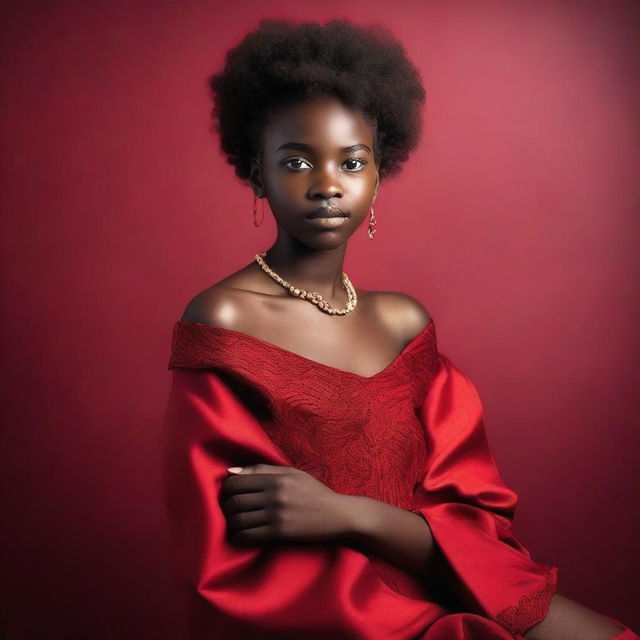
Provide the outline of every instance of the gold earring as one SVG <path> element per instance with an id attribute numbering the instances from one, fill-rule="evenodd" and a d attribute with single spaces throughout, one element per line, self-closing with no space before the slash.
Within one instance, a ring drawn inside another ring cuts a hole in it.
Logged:
<path id="1" fill-rule="evenodd" d="M 373 206 L 371 206 L 370 213 L 370 218 L 368 228 L 368 235 L 370 239 L 374 239 L 374 236 L 376 232 L 376 222 L 374 213 Z"/>
<path id="2" fill-rule="evenodd" d="M 262 223 L 264 219 L 264 204 L 261 198 L 260 200 L 261 206 L 261 215 L 260 222 L 257 222 L 257 216 L 256 218 L 257 208 L 257 203 L 258 199 L 254 192 L 253 199 L 254 197 L 253 210 L 253 218 L 254 226 L 259 227 Z"/>

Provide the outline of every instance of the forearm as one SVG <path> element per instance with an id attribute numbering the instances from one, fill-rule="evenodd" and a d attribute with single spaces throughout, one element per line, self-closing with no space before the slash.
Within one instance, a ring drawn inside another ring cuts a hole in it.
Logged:
<path id="1" fill-rule="evenodd" d="M 344 495 L 344 505 L 347 527 L 346 536 L 358 544 L 361 544 L 376 555 L 411 573 L 422 575 L 426 575 L 437 551 L 430 528 L 422 517 L 412 512 L 368 497 L 360 496 Z"/>

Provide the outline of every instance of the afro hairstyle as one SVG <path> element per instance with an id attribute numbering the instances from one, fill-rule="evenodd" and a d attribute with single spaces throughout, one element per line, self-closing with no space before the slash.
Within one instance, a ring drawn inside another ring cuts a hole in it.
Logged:
<path id="1" fill-rule="evenodd" d="M 295 22 L 285 19 L 262 19 L 257 29 L 250 32 L 233 48 L 227 52 L 223 70 L 210 76 L 207 82 L 214 102 L 211 132 L 219 134 L 221 148 L 240 180 L 247 180 L 251 173 L 252 158 L 259 156 L 265 129 L 271 117 L 280 108 L 290 106 L 309 98 L 326 95 L 338 98 L 347 106 L 360 112 L 373 129 L 375 141 L 375 158 L 381 182 L 399 173 L 410 152 L 418 146 L 422 131 L 422 108 L 426 95 L 418 71 L 408 58 L 405 47 L 382 25 L 358 26 L 345 19 L 334 19 L 323 25 L 316 22 Z"/>

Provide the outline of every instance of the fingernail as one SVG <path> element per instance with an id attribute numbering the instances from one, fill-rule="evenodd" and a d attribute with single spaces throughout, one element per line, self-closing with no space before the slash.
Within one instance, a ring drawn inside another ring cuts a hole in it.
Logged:
<path id="1" fill-rule="evenodd" d="M 242 472 L 243 468 L 241 467 L 231 467 L 226 470 L 233 473 L 238 473 Z"/>

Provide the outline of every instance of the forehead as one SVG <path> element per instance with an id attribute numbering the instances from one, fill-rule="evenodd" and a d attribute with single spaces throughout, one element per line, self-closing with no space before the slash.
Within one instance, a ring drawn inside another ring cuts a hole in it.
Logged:
<path id="1" fill-rule="evenodd" d="M 270 148 L 277 143 L 286 142 L 304 142 L 320 147 L 341 147 L 359 143 L 372 144 L 374 131 L 361 112 L 350 108 L 336 98 L 324 97 L 312 98 L 278 110 L 271 118 L 265 130 L 264 141 L 266 146 Z"/>

